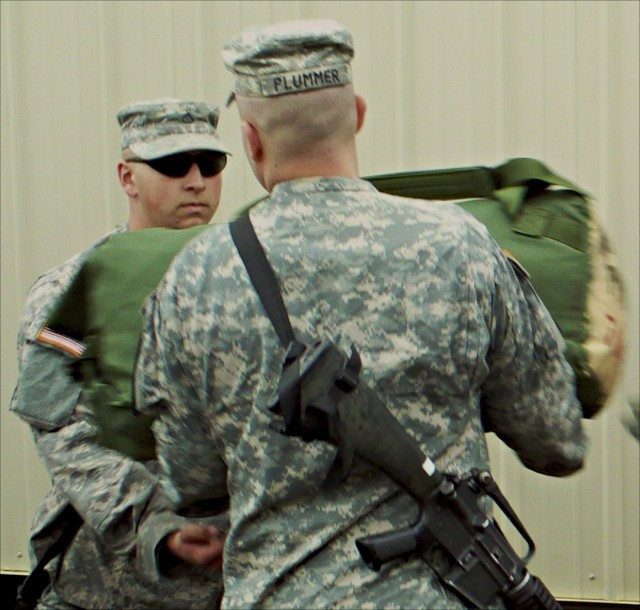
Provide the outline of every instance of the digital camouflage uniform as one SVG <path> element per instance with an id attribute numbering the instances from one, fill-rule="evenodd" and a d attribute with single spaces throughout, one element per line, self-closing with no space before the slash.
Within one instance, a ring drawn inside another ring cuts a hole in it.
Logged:
<path id="1" fill-rule="evenodd" d="M 93 409 L 81 384 L 72 378 L 70 365 L 77 356 L 73 341 L 45 341 L 41 332 L 53 310 L 74 284 L 85 264 L 103 244 L 118 234 L 135 236 L 139 231 L 127 235 L 122 228 L 114 231 L 68 261 L 40 277 L 32 287 L 26 301 L 18 335 L 19 378 L 10 409 L 30 425 L 38 452 L 44 461 L 52 481 L 52 488 L 41 505 L 32 523 L 30 553 L 34 564 L 58 536 L 63 524 L 59 517 L 69 502 L 82 518 L 83 524 L 67 549 L 47 566 L 53 585 L 41 598 L 39 608 L 81 608 L 98 610 L 131 608 L 200 609 L 216 607 L 221 593 L 221 573 L 207 571 L 176 561 L 165 565 L 165 571 L 145 580 L 138 558 L 147 555 L 155 558 L 161 540 L 188 520 L 171 512 L 160 482 L 158 464 L 156 460 L 140 461 L 101 445 Z M 216 106 L 166 99 L 137 103 L 123 108 L 118 117 L 123 128 L 122 148 L 136 148 L 136 154 L 151 158 L 178 149 L 208 148 L 223 151 L 215 134 L 218 112 Z"/>
<path id="2" fill-rule="evenodd" d="M 362 377 L 443 472 L 465 473 L 473 467 L 488 468 L 488 453 L 481 419 L 515 451 L 526 466 L 543 474 L 564 475 L 581 468 L 585 447 L 572 371 L 562 355 L 562 338 L 522 271 L 508 260 L 482 225 L 456 206 L 400 198 L 379 193 L 370 183 L 356 178 L 318 177 L 281 182 L 272 189 L 269 198 L 250 209 L 251 219 L 277 277 L 297 340 L 307 344 L 327 336 L 347 354 L 354 343 L 363 361 Z M 416 520 L 415 504 L 380 472 L 358 461 L 344 483 L 332 488 L 321 487 L 336 454 L 333 446 L 283 435 L 269 425 L 273 416 L 267 407 L 277 393 L 284 351 L 254 289 L 226 227 L 208 227 L 177 256 L 148 304 L 136 373 L 138 409 L 159 415 L 153 424 L 159 459 L 171 482 L 172 502 L 185 507 L 230 495 L 230 527 L 224 550 L 224 608 L 462 608 L 461 602 L 441 585 L 425 562 L 416 557 L 388 562 L 378 573 L 367 569 L 353 542 L 360 537 L 405 526 Z M 269 98 L 350 83 L 351 36 L 341 25 L 326 21 L 305 21 L 252 29 L 231 40 L 223 49 L 224 64 L 236 75 L 234 94 Z"/>
<path id="3" fill-rule="evenodd" d="M 442 471 L 462 472 L 489 464 L 480 415 L 481 404 L 488 424 L 532 470 L 553 475 L 565 475 L 581 467 L 585 446 L 572 371 L 562 356 L 562 341 L 548 313 L 521 272 L 512 266 L 483 227 L 456 206 L 407 200 L 378 193 L 369 183 L 357 179 L 321 178 L 280 183 L 267 201 L 251 209 L 252 222 L 277 275 L 296 336 L 306 344 L 326 335 L 347 352 L 353 342 L 363 358 L 363 376 Z M 194 239 L 177 258 L 147 306 L 147 319 L 138 366 L 138 407 L 150 410 L 161 400 L 166 406 L 154 425 L 160 459 L 177 491 L 176 502 L 185 505 L 226 494 L 231 495 L 230 530 L 225 548 L 225 608 L 336 607 L 456 608 L 462 605 L 437 582 L 427 565 L 418 559 L 390 562 L 378 574 L 368 569 L 357 554 L 355 538 L 405 525 L 416 516 L 411 502 L 382 475 L 360 464 L 337 489 L 319 489 L 336 452 L 330 445 L 287 437 L 269 428 L 270 414 L 266 408 L 276 393 L 283 351 L 225 227 L 212 227 Z"/>
<path id="4" fill-rule="evenodd" d="M 48 567 L 53 576 L 54 590 L 43 596 L 42 607 L 64 607 L 68 604 L 88 609 L 137 608 L 213 608 L 219 593 L 219 583 L 214 575 L 199 573 L 185 566 L 176 567 L 172 578 L 159 578 L 154 582 L 141 579 L 136 563 L 136 555 L 152 552 L 161 539 L 186 520 L 169 512 L 159 485 L 157 462 L 142 463 L 100 445 L 91 407 L 83 402 L 80 385 L 70 378 L 69 355 L 36 339 L 49 311 L 72 282 L 85 260 L 94 250 L 94 246 L 38 279 L 28 295 L 20 328 L 18 343 L 21 376 L 10 408 L 30 424 L 39 455 L 43 458 L 54 485 L 33 519 L 30 551 L 35 561 L 41 556 L 59 531 L 55 521 L 69 501 L 85 521 L 64 555 L 62 565 L 57 558 Z M 144 543 L 136 534 L 142 526 L 147 532 Z M 149 550 L 136 552 L 136 545 L 150 544 Z"/>

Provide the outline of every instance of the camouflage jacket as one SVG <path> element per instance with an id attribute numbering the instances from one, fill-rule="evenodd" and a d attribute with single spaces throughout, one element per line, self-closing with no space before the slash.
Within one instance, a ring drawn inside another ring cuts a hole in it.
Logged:
<path id="1" fill-rule="evenodd" d="M 457 206 L 399 198 L 379 193 L 372 185 L 359 179 L 319 178 L 280 183 L 267 199 L 250 210 L 251 219 L 278 279 L 296 336 L 305 344 L 327 336 L 347 353 L 352 342 L 362 355 L 364 378 L 442 471 L 462 473 L 489 464 L 482 420 L 512 448 L 528 468 L 551 475 L 566 475 L 581 467 L 586 445 L 572 371 L 562 355 L 561 336 L 520 268 L 510 263 L 484 227 Z M 336 450 L 327 444 L 285 436 L 268 426 L 273 415 L 266 408 L 276 393 L 284 351 L 250 281 L 226 227 L 212 227 L 193 240 L 176 259 L 148 303 L 137 374 L 137 408 L 161 414 L 154 424 L 159 459 L 172 483 L 172 501 L 183 506 L 230 493 L 231 507 L 224 566 L 225 608 L 331 608 L 338 607 L 463 608 L 419 558 L 389 562 L 377 573 L 366 568 L 354 545 L 355 538 L 407 525 L 415 516 L 415 505 L 382 474 L 359 462 L 344 483 L 333 489 L 320 488 Z"/>
<path id="2" fill-rule="evenodd" d="M 141 578 L 137 563 L 137 556 L 155 553 L 159 541 L 185 521 L 168 510 L 166 498 L 160 487 L 156 461 L 140 463 L 120 453 L 100 447 L 90 405 L 84 404 L 80 386 L 70 375 L 70 354 L 35 340 L 54 305 L 71 284 L 88 255 L 113 234 L 124 229 L 116 229 L 84 251 L 39 278 L 32 287 L 26 301 L 18 335 L 19 377 L 10 409 L 30 425 L 38 452 L 44 461 L 52 480 L 52 488 L 39 508 L 31 526 L 30 553 L 34 565 L 57 536 L 62 526 L 60 515 L 69 502 L 83 519 L 83 524 L 62 557 L 55 558 L 48 566 L 56 597 L 66 603 L 86 609 L 125 608 L 213 608 L 220 594 L 220 575 L 204 574 L 186 566 L 177 566 L 170 578 L 156 573 L 154 582 Z M 147 534 L 144 541 L 137 534 L 143 526 Z"/>

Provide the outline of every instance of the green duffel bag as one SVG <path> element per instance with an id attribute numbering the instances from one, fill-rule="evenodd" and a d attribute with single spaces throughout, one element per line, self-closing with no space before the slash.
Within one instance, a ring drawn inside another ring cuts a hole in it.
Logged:
<path id="1" fill-rule="evenodd" d="M 495 167 L 470 167 L 376 175 L 366 178 L 382 192 L 413 198 L 454 201 L 472 214 L 486 226 L 496 241 L 527 270 L 533 285 L 561 331 L 567 345 L 566 356 L 576 373 L 578 397 L 582 405 L 584 417 L 591 418 L 605 405 L 621 372 L 624 347 L 625 301 L 623 285 L 618 262 L 588 194 L 535 159 L 515 158 Z"/>
<path id="2" fill-rule="evenodd" d="M 156 287 L 175 255 L 192 239 L 210 225 L 202 225 L 185 229 L 152 228 L 115 234 L 88 256 L 71 285 L 56 304 L 38 338 L 45 343 L 69 353 L 69 370 L 82 388 L 86 403 L 92 406 L 102 445 L 142 461 L 155 458 L 155 443 L 150 427 L 153 418 L 148 415 L 134 415 L 133 374 L 137 349 L 143 322 L 141 311 L 144 300 Z M 72 340 L 79 349 L 74 352 L 65 347 Z"/>

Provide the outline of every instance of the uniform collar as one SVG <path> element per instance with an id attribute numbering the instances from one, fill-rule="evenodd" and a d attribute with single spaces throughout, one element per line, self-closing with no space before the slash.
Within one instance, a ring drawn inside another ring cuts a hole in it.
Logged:
<path id="1" fill-rule="evenodd" d="M 271 197 L 279 197 L 294 194 L 307 194 L 315 192 L 358 191 L 376 191 L 375 187 L 369 182 L 360 178 L 351 178 L 335 176 L 321 177 L 315 177 L 303 178 L 279 183 L 272 188 Z"/>

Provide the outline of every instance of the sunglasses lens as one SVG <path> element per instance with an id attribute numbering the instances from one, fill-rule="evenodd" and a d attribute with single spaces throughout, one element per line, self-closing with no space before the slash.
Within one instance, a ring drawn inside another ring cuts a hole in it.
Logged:
<path id="1" fill-rule="evenodd" d="M 209 154 L 203 154 L 195 158 L 195 160 L 203 177 L 210 177 L 216 175 L 222 171 L 226 165 L 227 157 L 225 154 L 218 154 L 213 153 Z"/>
<path id="2" fill-rule="evenodd" d="M 193 163 L 193 159 L 189 160 L 185 155 L 173 155 L 171 156 L 163 157 L 156 159 L 147 161 L 147 164 L 155 170 L 164 175 L 170 177 L 181 177 L 186 175 Z"/>
<path id="3" fill-rule="evenodd" d="M 187 175 L 194 163 L 198 165 L 200 172 L 203 177 L 211 177 L 216 175 L 222 171 L 226 165 L 227 160 L 225 154 L 215 153 L 201 153 L 197 155 L 185 154 L 177 154 L 146 161 L 150 167 L 168 177 L 183 177 Z"/>

